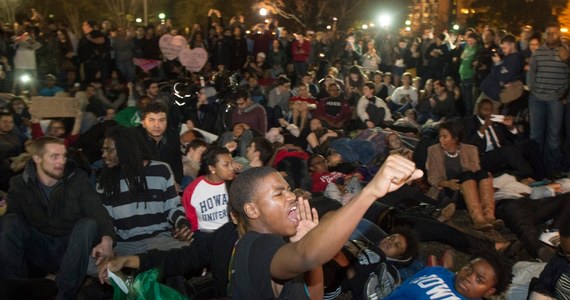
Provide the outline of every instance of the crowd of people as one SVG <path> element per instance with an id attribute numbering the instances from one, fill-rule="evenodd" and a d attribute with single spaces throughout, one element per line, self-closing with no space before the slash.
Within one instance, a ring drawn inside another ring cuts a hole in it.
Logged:
<path id="1" fill-rule="evenodd" d="M 227 26 L 219 10 L 209 10 L 207 27 L 196 24 L 185 33 L 167 23 L 118 29 L 109 22 L 84 21 L 77 37 L 66 25 L 35 14 L 12 32 L 5 30 L 0 38 L 2 94 L 0 101 L 0 292 L 7 297 L 74 299 L 90 297 L 84 278 L 91 277 L 109 283 L 109 271 L 159 268 L 169 283 L 188 297 L 251 299 L 332 299 L 349 291 L 355 299 L 374 297 L 390 299 L 477 299 L 505 293 L 511 299 L 564 299 L 570 296 L 570 108 L 568 103 L 570 54 L 558 24 L 549 24 L 544 34 L 524 26 L 519 37 L 499 28 L 468 28 L 462 32 L 436 32 L 429 26 L 418 36 L 399 36 L 384 29 L 361 31 L 336 29 L 293 33 L 275 21 L 247 26 L 242 16 L 232 18 Z M 188 72 L 178 59 L 169 60 L 161 53 L 160 38 L 166 35 L 183 35 L 191 49 L 204 48 L 209 59 L 199 72 Z M 72 97 L 78 102 L 75 117 L 44 118 L 31 97 Z M 440 259 L 424 261 L 418 245 L 433 240 L 473 256 L 465 267 L 455 266 L 450 251 Z M 518 239 L 487 239 L 463 232 L 448 223 L 456 209 L 466 209 L 475 231 L 499 234 L 508 228 Z M 512 281 L 511 264 L 520 259 L 521 248 L 540 265 L 529 279 Z M 201 277 L 201 288 L 180 289 L 176 282 L 191 284 Z"/>

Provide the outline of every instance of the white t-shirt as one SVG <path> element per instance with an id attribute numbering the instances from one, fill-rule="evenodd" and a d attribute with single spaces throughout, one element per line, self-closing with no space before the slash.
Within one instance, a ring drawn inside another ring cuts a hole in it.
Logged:
<path id="1" fill-rule="evenodd" d="M 408 96 L 411 100 L 412 107 L 415 108 L 417 104 L 418 100 L 418 95 L 417 90 L 415 87 L 411 86 L 407 89 L 403 86 L 399 86 L 401 87 L 396 88 L 392 94 L 391 99 L 395 104 L 402 105 L 406 104 L 407 103 L 403 101 L 404 96 Z"/>
<path id="2" fill-rule="evenodd" d="M 185 209 L 187 218 L 191 225 L 193 231 L 199 230 L 204 231 L 212 231 L 217 229 L 229 221 L 227 213 L 228 194 L 225 182 L 216 183 L 210 182 L 202 175 L 193 181 L 185 190 L 183 195 L 182 202 Z"/>

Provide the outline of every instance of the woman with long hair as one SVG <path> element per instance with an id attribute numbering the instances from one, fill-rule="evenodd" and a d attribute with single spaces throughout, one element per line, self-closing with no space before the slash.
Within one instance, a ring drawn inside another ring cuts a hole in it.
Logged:
<path id="1" fill-rule="evenodd" d="M 444 191 L 449 197 L 455 192 L 461 192 L 473 224 L 474 229 L 484 231 L 504 227 L 503 221 L 495 218 L 495 205 L 492 175 L 480 167 L 478 147 L 462 143 L 462 125 L 453 119 L 440 124 L 439 131 L 439 143 L 428 148 L 428 156 L 426 166 L 428 177 L 428 182 L 434 187 Z"/>

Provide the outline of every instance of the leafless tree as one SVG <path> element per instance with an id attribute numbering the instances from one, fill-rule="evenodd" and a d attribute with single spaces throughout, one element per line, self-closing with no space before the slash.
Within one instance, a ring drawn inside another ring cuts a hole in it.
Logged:
<path id="1" fill-rule="evenodd" d="M 22 1 L 16 0 L 0 0 L 0 19 L 11 24 L 12 24 L 16 21 L 15 16 L 16 12 L 20 5 L 21 5 Z"/>

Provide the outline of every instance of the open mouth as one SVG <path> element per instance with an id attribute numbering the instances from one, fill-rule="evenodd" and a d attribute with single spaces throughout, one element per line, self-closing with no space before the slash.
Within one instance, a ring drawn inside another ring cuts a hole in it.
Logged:
<path id="1" fill-rule="evenodd" d="M 290 208 L 288 215 L 288 219 L 296 225 L 300 224 L 299 223 L 299 220 L 297 210 L 297 206 L 294 206 Z"/>

